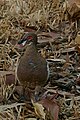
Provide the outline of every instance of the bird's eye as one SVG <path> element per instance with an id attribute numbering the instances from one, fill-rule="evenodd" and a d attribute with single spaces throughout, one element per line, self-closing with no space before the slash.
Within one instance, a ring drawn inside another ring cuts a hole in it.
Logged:
<path id="1" fill-rule="evenodd" d="M 33 37 L 32 36 L 28 36 L 27 38 L 29 41 L 33 39 Z"/>

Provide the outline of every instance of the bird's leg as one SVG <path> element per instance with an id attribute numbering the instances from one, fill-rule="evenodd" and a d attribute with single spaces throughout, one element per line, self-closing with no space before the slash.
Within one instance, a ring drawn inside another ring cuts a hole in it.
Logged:
<path id="1" fill-rule="evenodd" d="M 21 102 L 26 100 L 27 98 L 25 92 L 25 87 L 23 86 L 21 95 L 20 96 L 19 102 L 20 101 Z"/>
<path id="2" fill-rule="evenodd" d="M 38 101 L 39 101 L 40 97 L 41 96 L 44 89 L 44 88 L 40 86 L 36 86 L 35 91 L 35 100 Z"/>

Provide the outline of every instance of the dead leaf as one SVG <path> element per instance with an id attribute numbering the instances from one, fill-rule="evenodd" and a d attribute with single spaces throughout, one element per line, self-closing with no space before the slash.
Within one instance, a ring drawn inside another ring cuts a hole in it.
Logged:
<path id="1" fill-rule="evenodd" d="M 4 98 L 4 96 L 2 94 L 2 88 L 0 86 L 0 102 L 2 102 Z"/>
<path id="2" fill-rule="evenodd" d="M 80 55 L 80 46 L 76 46 L 75 48 L 78 52 Z"/>
<path id="3" fill-rule="evenodd" d="M 68 52 L 67 51 L 66 59 L 66 63 L 70 63 L 68 62 L 70 61 Z"/>
<path id="4" fill-rule="evenodd" d="M 72 6 L 75 2 L 76 5 L 80 5 L 80 0 L 68 0 L 68 4 Z"/>
<path id="5" fill-rule="evenodd" d="M 78 78 L 76 80 L 77 85 L 79 85 L 80 87 L 80 76 L 78 76 Z"/>
<path id="6" fill-rule="evenodd" d="M 3 75 L 1 76 L 9 74 L 14 74 L 14 72 L 12 71 L 0 71 L 0 75 Z"/>
<path id="7" fill-rule="evenodd" d="M 80 45 L 80 33 L 79 31 L 75 39 L 75 43 L 78 45 Z"/>
<path id="8" fill-rule="evenodd" d="M 70 15 L 72 19 L 76 19 L 80 18 L 80 0 L 68 0 L 67 8 L 68 12 Z"/>
<path id="9" fill-rule="evenodd" d="M 2 102 L 4 98 L 1 94 L 0 97 L 0 102 Z"/>
<path id="10" fill-rule="evenodd" d="M 11 74 L 7 74 L 6 77 L 6 82 L 5 80 L 6 85 L 16 84 L 15 83 L 15 75 Z"/>
<path id="11" fill-rule="evenodd" d="M 2 0 L 0 0 L 0 6 L 3 6 L 4 5 L 6 1 Z"/>
<path id="12" fill-rule="evenodd" d="M 51 58 L 47 59 L 47 61 L 54 62 L 61 62 L 62 64 L 66 63 L 66 60 L 62 59 L 54 59 Z"/>
<path id="13" fill-rule="evenodd" d="M 35 103 L 32 101 L 34 108 L 35 112 L 39 117 L 44 119 L 45 120 L 45 116 L 44 107 L 42 106 L 43 105 L 37 102 Z"/>
<path id="14" fill-rule="evenodd" d="M 25 118 L 25 120 L 37 120 L 37 118 Z"/>
<path id="15" fill-rule="evenodd" d="M 54 39 L 59 37 L 59 34 L 54 32 L 47 32 L 49 33 L 45 32 L 42 32 L 38 34 L 38 38 L 39 36 L 38 41 L 39 43 L 52 42 L 54 42 Z"/>
<path id="16" fill-rule="evenodd" d="M 44 106 L 49 113 L 50 113 L 51 119 L 58 120 L 59 108 L 59 107 L 56 101 L 55 96 L 51 96 L 47 98 L 45 98 L 38 102 L 40 103 Z"/>
<path id="17" fill-rule="evenodd" d="M 41 54 L 45 59 L 46 57 L 46 51 L 43 49 L 41 49 Z"/>

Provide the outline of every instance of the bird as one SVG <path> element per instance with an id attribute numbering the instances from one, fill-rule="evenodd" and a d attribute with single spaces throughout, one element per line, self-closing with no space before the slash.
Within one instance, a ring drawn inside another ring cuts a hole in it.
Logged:
<path id="1" fill-rule="evenodd" d="M 38 41 L 37 34 L 36 34 L 32 32 L 27 32 L 29 33 L 25 33 L 22 37 L 21 40 L 19 40 L 17 45 L 22 49 L 25 50 L 23 54 L 20 58 L 17 66 L 17 77 L 20 82 L 23 86 L 24 88 L 26 87 L 30 89 L 35 89 L 35 94 L 37 94 L 37 87 L 38 89 L 40 85 L 40 88 L 44 86 L 45 86 L 46 82 L 48 81 L 49 75 L 49 66 L 45 58 L 44 59 L 38 51 L 37 45 Z"/>

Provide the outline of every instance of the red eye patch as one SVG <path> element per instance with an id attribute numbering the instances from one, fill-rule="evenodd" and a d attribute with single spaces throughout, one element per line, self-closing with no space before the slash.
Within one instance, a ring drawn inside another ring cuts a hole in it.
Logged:
<path id="1" fill-rule="evenodd" d="M 32 40 L 34 38 L 32 36 L 28 36 L 27 38 L 28 40 Z"/>

